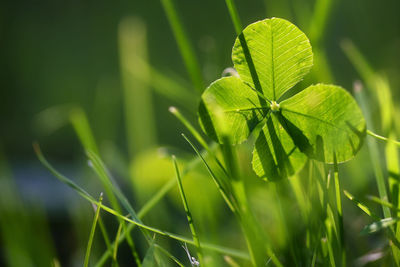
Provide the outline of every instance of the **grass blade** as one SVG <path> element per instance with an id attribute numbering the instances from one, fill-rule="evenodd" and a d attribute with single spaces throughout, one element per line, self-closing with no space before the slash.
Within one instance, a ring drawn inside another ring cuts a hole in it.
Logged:
<path id="1" fill-rule="evenodd" d="M 223 172 L 228 176 L 228 174 L 225 168 L 220 161 L 211 150 L 207 143 L 202 137 L 202 136 L 188 120 L 182 115 L 178 109 L 174 107 L 170 107 L 169 110 L 189 131 L 195 138 L 199 143 L 208 153 L 216 162 Z"/>
<path id="2" fill-rule="evenodd" d="M 195 138 L 200 144 L 201 146 L 209 152 L 209 147 L 207 143 L 201 135 L 194 127 L 180 112 L 176 107 L 172 107 L 172 105 L 169 109 L 169 112 L 173 114 L 189 131 Z"/>
<path id="3" fill-rule="evenodd" d="M 184 191 L 178 166 L 176 161 L 176 157 L 172 156 L 174 168 L 175 168 L 176 176 L 177 181 L 182 201 L 189 225 L 192 234 L 193 240 L 197 248 L 197 253 L 199 260 L 200 264 L 204 263 L 203 262 L 202 248 L 201 247 L 199 238 L 195 229 L 193 220 L 191 212 L 190 212 L 186 197 Z"/>
<path id="4" fill-rule="evenodd" d="M 360 234 L 365 235 L 365 234 L 369 234 L 377 232 L 381 230 L 389 227 L 399 221 L 399 218 L 385 218 L 383 219 L 378 221 L 364 227 Z"/>
<path id="5" fill-rule="evenodd" d="M 372 78 L 376 75 L 372 68 L 351 40 L 346 39 L 341 42 L 342 51 L 343 50 L 357 71 L 361 76 L 364 81 L 368 83 L 370 87 L 374 83 Z"/>
<path id="6" fill-rule="evenodd" d="M 78 137 L 82 144 L 82 145 L 85 149 L 89 149 L 97 153 L 99 153 L 98 147 L 97 147 L 94 136 L 93 135 L 86 115 L 82 109 L 77 107 L 76 107 L 71 110 L 70 115 L 70 120 L 73 127 Z"/>
<path id="7" fill-rule="evenodd" d="M 98 155 L 96 154 L 92 151 L 88 150 L 87 155 L 92 164 L 91 164 L 93 169 L 105 185 L 112 191 L 122 204 L 124 207 L 130 214 L 135 220 L 140 220 L 137 216 L 137 215 L 133 208 L 118 186 L 114 181 L 114 180 L 107 169 L 106 169 L 105 165 Z"/>
<path id="8" fill-rule="evenodd" d="M 33 143 L 33 149 L 39 160 L 56 178 L 73 189 L 75 191 L 84 198 L 93 204 L 98 204 L 96 200 L 87 192 L 73 181 L 59 173 L 52 167 L 44 157 L 42 153 L 38 144 L 37 143 Z"/>
<path id="9" fill-rule="evenodd" d="M 73 126 L 83 147 L 88 151 L 93 151 L 92 154 L 98 154 L 98 148 L 94 137 L 87 119 L 86 115 L 82 109 L 76 108 L 71 114 L 70 119 Z M 121 208 L 115 195 L 113 191 L 113 185 L 107 175 L 99 175 L 100 180 L 102 184 L 108 198 L 113 208 L 119 212 L 121 212 Z M 126 237 L 129 246 L 130 246 L 132 254 L 136 261 L 140 263 L 133 239 L 129 234 Z M 88 161 L 92 164 L 93 164 L 93 161 Z M 124 223 L 124 231 L 126 227 Z"/>
<path id="10" fill-rule="evenodd" d="M 240 19 L 234 0 L 225 0 L 229 13 L 235 29 L 236 34 L 239 35 L 242 31 L 242 25 Z"/>
<path id="11" fill-rule="evenodd" d="M 153 239 L 150 245 L 150 246 L 147 251 L 142 263 L 142 267 L 150 267 L 157 266 L 157 264 L 155 260 L 155 254 L 154 256 L 155 247 L 155 243 L 154 239 Z"/>
<path id="12" fill-rule="evenodd" d="M 120 61 L 124 94 L 124 102 L 126 133 L 128 144 L 128 149 L 130 157 L 144 150 L 154 146 L 156 142 L 156 134 L 155 120 L 153 110 L 152 97 L 150 87 L 150 72 L 148 64 L 147 49 L 147 33 L 145 23 L 136 18 L 128 18 L 121 21 L 118 32 L 119 42 Z"/>
<path id="13" fill-rule="evenodd" d="M 113 265 L 112 265 L 113 267 L 118 266 L 117 259 L 117 253 L 119 245 L 119 243 L 118 242 L 114 242 L 114 247 L 113 254 L 112 259 L 113 257 Z M 120 236 L 124 223 L 122 221 L 119 225 L 116 236 L 115 240 L 118 240 Z"/>
<path id="14" fill-rule="evenodd" d="M 317 0 L 315 3 L 313 15 L 311 19 L 309 33 L 310 38 L 313 42 L 313 46 L 319 46 L 320 43 L 323 37 L 323 35 L 326 31 L 325 30 L 327 24 L 328 24 L 330 13 L 332 13 L 334 1 L 330 0 Z"/>
<path id="15" fill-rule="evenodd" d="M 217 187 L 223 198 L 230 209 L 233 213 L 236 213 L 237 212 L 235 204 L 231 200 L 226 190 L 222 185 L 221 181 L 216 177 L 214 173 L 211 169 L 209 165 L 207 163 L 204 158 L 197 149 L 187 137 L 183 134 L 182 135 L 187 142 L 188 142 L 195 152 L 203 162 L 207 169 L 209 173 Z"/>
<path id="16" fill-rule="evenodd" d="M 151 82 L 153 89 L 154 87 L 155 92 L 163 96 L 185 108 L 194 114 L 196 113 L 198 103 L 197 99 L 191 91 L 187 90 L 189 86 L 184 82 L 179 82 L 180 79 L 174 79 L 168 75 L 167 75 L 151 66 L 149 66 L 151 73 L 151 78 L 152 76 Z"/>
<path id="17" fill-rule="evenodd" d="M 363 211 L 369 216 L 375 220 L 380 220 L 379 216 L 372 212 L 369 207 L 356 198 L 351 194 L 347 191 L 345 190 L 343 191 L 346 197 L 350 200 L 359 208 Z"/>
<path id="18" fill-rule="evenodd" d="M 107 248 L 107 252 L 108 250 L 111 254 L 112 252 L 112 247 L 110 241 L 110 239 L 107 233 L 105 226 L 101 217 L 100 216 L 98 221 L 100 229 L 102 233 L 103 238 Z"/>
<path id="19" fill-rule="evenodd" d="M 95 216 L 93 220 L 92 227 L 90 233 L 86 251 L 84 263 L 84 267 L 88 267 L 91 249 L 94 237 L 95 231 L 101 208 L 98 206 L 97 205 Z M 101 192 L 98 202 L 101 204 L 103 199 L 103 195 Z"/>
<path id="20" fill-rule="evenodd" d="M 148 200 L 138 212 L 138 216 L 140 219 L 144 217 L 166 194 L 175 187 L 177 180 L 174 178 L 163 185 L 157 193 L 153 195 L 151 199 Z M 186 165 L 181 174 L 184 175 L 198 165 L 202 161 L 197 157 L 190 162 Z M 107 250 L 97 263 L 96 266 L 98 267 L 102 266 L 105 262 L 111 255 Z M 126 238 L 126 233 L 125 231 L 121 234 L 121 238 L 117 242 L 121 242 Z M 127 228 L 128 233 L 136 226 L 131 224 Z M 210 149 L 211 153 L 215 147 Z"/>
<path id="21" fill-rule="evenodd" d="M 111 208 L 100 203 L 96 200 L 88 193 L 78 185 L 70 179 L 61 174 L 52 167 L 44 157 L 38 145 L 34 142 L 34 149 L 36 154 L 43 165 L 59 180 L 70 187 L 80 195 L 91 203 L 98 206 L 105 211 L 127 222 L 160 235 L 164 236 L 186 243 L 194 245 L 194 241 L 188 238 L 152 227 L 146 225 L 133 219 L 127 217 L 122 215 L 116 211 Z M 233 256 L 241 259 L 248 260 L 249 256 L 248 254 L 238 250 L 224 247 L 222 246 L 207 243 L 203 243 L 202 246 L 203 248 L 224 254 Z"/>
<path id="22" fill-rule="evenodd" d="M 177 13 L 173 0 L 161 0 L 161 3 L 167 16 L 170 25 L 177 43 L 186 68 L 193 84 L 194 88 L 198 90 L 198 92 L 203 92 L 204 86 L 200 66 L 197 59 L 195 55 L 194 49 L 191 44 L 183 27 L 183 24 L 180 19 Z"/>
<path id="23" fill-rule="evenodd" d="M 395 206 L 391 203 L 387 201 L 382 199 L 375 196 L 368 196 L 368 199 L 376 203 L 396 211 L 400 211 L 400 208 L 399 208 Z"/>
<path id="24" fill-rule="evenodd" d="M 342 209 L 341 192 L 339 176 L 337 159 L 336 158 L 336 154 L 334 154 L 334 177 L 335 187 L 336 205 L 338 221 L 338 230 L 339 244 L 340 244 L 339 248 L 341 252 L 342 266 L 346 266 L 346 257 L 345 242 L 345 238 L 343 222 L 343 213 Z"/>
<path id="25" fill-rule="evenodd" d="M 370 154 L 371 161 L 374 171 L 379 193 L 380 198 L 384 200 L 388 200 L 388 196 L 382 168 L 380 160 L 382 158 L 379 151 L 377 144 L 371 139 L 367 137 L 367 143 Z M 373 128 L 373 124 L 372 119 L 369 112 L 369 106 L 366 100 L 364 93 L 363 87 L 361 83 L 357 83 L 354 85 L 355 97 L 360 105 L 361 109 L 363 113 L 367 124 L 371 128 Z M 385 206 L 382 206 L 383 212 L 385 218 L 391 218 L 391 213 L 389 208 Z"/>

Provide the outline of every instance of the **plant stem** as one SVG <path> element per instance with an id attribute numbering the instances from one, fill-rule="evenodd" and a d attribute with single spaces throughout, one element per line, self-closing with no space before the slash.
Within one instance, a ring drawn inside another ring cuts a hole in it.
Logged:
<path id="1" fill-rule="evenodd" d="M 398 146 L 400 146 L 400 141 L 398 141 L 385 137 L 379 135 L 371 131 L 372 130 L 367 130 L 367 134 L 379 140 L 381 140 L 395 144 Z"/>

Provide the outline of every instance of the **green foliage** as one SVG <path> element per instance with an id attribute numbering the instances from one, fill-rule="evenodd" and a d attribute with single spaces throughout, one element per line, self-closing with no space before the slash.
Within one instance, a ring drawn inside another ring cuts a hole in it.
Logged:
<path id="1" fill-rule="evenodd" d="M 362 113 L 352 96 L 339 86 L 321 84 L 313 85 L 290 97 L 289 91 L 309 72 L 313 63 L 313 56 L 310 43 L 305 34 L 294 25 L 283 19 L 273 18 L 259 21 L 250 25 L 239 34 L 233 47 L 232 60 L 239 77 L 226 77 L 213 82 L 202 95 L 199 110 L 200 125 L 209 137 L 220 143 L 224 143 L 224 137 L 227 136 L 231 144 L 239 144 L 246 140 L 255 128 L 262 122 L 263 127 L 256 141 L 253 153 L 253 168 L 257 175 L 267 180 L 276 180 L 288 177 L 299 171 L 305 164 L 307 157 L 328 163 L 333 163 L 335 157 L 338 163 L 344 162 L 353 158 L 360 148 L 366 133 L 366 126 Z"/>

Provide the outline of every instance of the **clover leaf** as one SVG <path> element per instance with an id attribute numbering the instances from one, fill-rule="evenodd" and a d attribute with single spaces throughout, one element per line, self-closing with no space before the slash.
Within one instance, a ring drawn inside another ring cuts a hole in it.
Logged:
<path id="1" fill-rule="evenodd" d="M 339 86 L 322 84 L 312 85 L 291 97 L 285 97 L 285 93 L 301 80 L 311 69 L 313 62 L 313 56 L 310 43 L 305 34 L 287 20 L 274 18 L 256 22 L 246 27 L 236 40 L 232 52 L 232 59 L 239 76 L 224 77 L 212 83 L 202 94 L 198 115 L 201 127 L 208 136 L 220 143 L 224 143 L 228 136 L 230 144 L 239 144 L 246 140 L 258 124 L 264 124 L 255 143 L 252 162 L 255 173 L 266 180 L 276 180 L 291 176 L 303 167 L 308 157 L 328 163 L 348 161 L 353 158 L 362 145 L 366 132 L 366 125 L 360 109 L 351 95 Z"/>

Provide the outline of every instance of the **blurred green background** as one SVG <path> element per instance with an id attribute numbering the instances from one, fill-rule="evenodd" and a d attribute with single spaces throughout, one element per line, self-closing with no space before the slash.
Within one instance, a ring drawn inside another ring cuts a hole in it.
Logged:
<path id="1" fill-rule="evenodd" d="M 0 81 L 0 115 L 1 203 L 0 266 L 46 266 L 46 259 L 58 259 L 62 266 L 81 266 L 93 214 L 90 205 L 47 173 L 35 156 L 32 147 L 32 141 L 38 141 L 49 160 L 96 196 L 102 190 L 87 169 L 84 152 L 69 122 L 70 110 L 79 107 L 86 113 L 102 155 L 129 196 L 137 208 L 167 179 L 155 170 L 155 166 L 165 175 L 171 166 L 169 158 L 162 156 L 165 151 L 174 151 L 185 161 L 192 157 L 190 148 L 179 134 L 187 131 L 168 111 L 169 105 L 177 106 L 197 126 L 196 105 L 199 95 L 192 86 L 172 31 L 160 1 L 1 1 L 0 6 Z M 315 0 L 235 0 L 244 26 L 267 17 L 280 17 L 290 20 L 309 36 L 314 52 L 325 55 L 317 58 L 312 71 L 306 82 L 332 82 L 350 90 L 360 77 L 342 50 L 342 40 L 350 39 L 368 60 L 373 68 L 386 76 L 392 89 L 394 103 L 398 105 L 400 80 L 400 0 L 317 1 L 323 10 L 318 13 Z M 199 62 L 205 86 L 219 77 L 224 69 L 232 66 L 230 54 L 236 36 L 224 0 L 175 0 L 175 5 Z M 375 193 L 376 189 L 365 151 L 360 154 L 347 168 L 343 187 L 361 195 Z M 129 114 L 127 98 L 124 88 L 136 83 L 150 94 L 129 96 L 139 97 L 145 106 L 134 124 L 145 123 L 145 134 L 136 133 L 145 143 L 141 149 L 136 149 L 129 130 Z M 214 188 L 209 190 L 220 205 L 205 206 L 193 202 L 203 220 L 216 220 L 213 231 L 204 226 L 211 236 L 217 233 L 234 245 L 237 237 L 229 233 L 221 233 L 217 226 L 230 218 Z M 130 51 L 124 52 L 124 33 L 130 34 L 130 24 L 138 35 L 145 33 L 144 42 L 137 44 L 139 56 L 145 63 L 131 62 L 141 76 L 130 81 L 124 74 L 124 56 L 129 56 Z M 162 214 L 162 208 L 148 221 L 156 223 L 163 229 L 186 229 L 186 223 L 176 190 L 176 201 L 170 200 L 163 204 L 170 208 Z M 354 259 L 374 247 L 357 245 L 354 249 Z M 132 177 L 145 175 L 149 177 L 149 184 L 129 180 L 130 172 Z M 206 180 L 206 171 L 200 166 L 192 175 Z M 105 248 L 99 241 L 93 254 L 101 255 Z M 174 92 L 180 96 L 181 88 L 187 93 L 187 97 L 174 98 Z M 13 260 L 13 253 L 20 253 L 20 262 Z M 358 213 L 350 207 L 345 207 L 345 213 Z M 121 256 L 126 264 L 133 260 L 127 256 Z M 129 254 L 129 249 L 122 247 L 121 254 Z M 351 219 L 364 221 L 355 215 L 349 215 Z M 167 147 L 163 153 L 156 149 L 160 146 Z M 116 227 L 108 217 L 111 230 Z M 13 228 L 14 221 L 22 224 Z M 159 217 L 166 217 L 165 225 Z M 35 251 L 37 243 L 42 249 Z M 372 114 L 377 110 L 371 105 Z"/>

